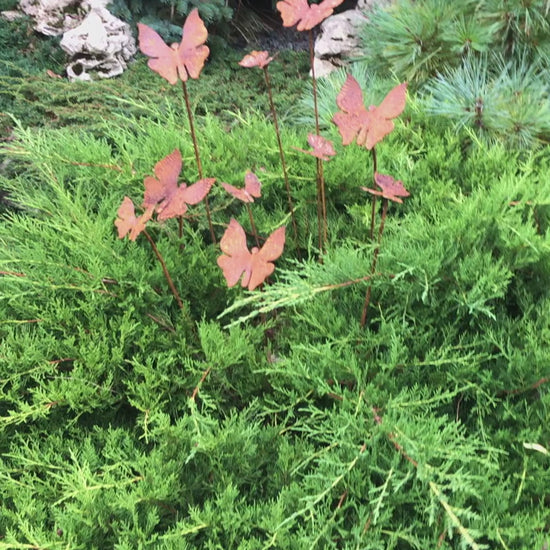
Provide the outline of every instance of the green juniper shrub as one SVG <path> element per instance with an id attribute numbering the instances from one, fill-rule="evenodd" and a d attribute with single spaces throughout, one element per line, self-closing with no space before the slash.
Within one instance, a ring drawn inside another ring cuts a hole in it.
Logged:
<path id="1" fill-rule="evenodd" d="M 0 491 L 0 548 L 303 549 L 545 548 L 550 538 L 547 488 L 550 482 L 549 454 L 550 268 L 550 155 L 547 148 L 526 150 L 480 141 L 477 147 L 464 146 L 464 135 L 432 122 L 412 97 L 404 117 L 395 118 L 382 107 L 392 83 L 380 96 L 341 101 L 332 114 L 353 103 L 362 122 L 352 138 L 365 144 L 342 146 L 340 125 L 322 133 L 334 138 L 336 155 L 323 164 L 327 205 L 327 249 L 319 262 L 316 161 L 303 152 L 307 134 L 299 124 L 280 124 L 297 216 L 299 241 L 288 239 L 271 280 L 252 292 L 228 287 L 216 262 L 220 248 L 212 243 L 204 204 L 190 205 L 180 233 L 178 221 L 147 220 L 147 231 L 163 258 L 184 306 L 179 307 L 147 238 L 118 239 L 113 223 L 124 195 L 142 205 L 145 178 L 162 178 L 153 168 L 177 148 L 183 160 L 181 180 L 192 184 L 200 174 L 182 103 L 171 91 L 162 102 L 157 92 L 112 100 L 122 108 L 87 128 L 36 128 L 16 123 L 14 143 L 2 147 L 16 169 L 0 177 L 16 206 L 0 218 Z M 218 182 L 241 187 L 246 170 L 253 169 L 262 183 L 261 196 L 251 205 L 259 234 L 267 235 L 290 221 L 277 141 L 267 105 L 263 111 L 242 110 L 220 119 L 211 112 L 193 115 L 204 174 L 218 179 L 210 191 L 212 224 L 218 238 L 232 216 L 249 231 L 247 210 L 229 196 Z M 387 191 L 375 178 L 380 172 L 402 180 L 411 196 L 387 209 L 381 239 L 371 238 L 372 206 L 361 186 Z M 377 129 L 363 116 L 372 101 L 371 117 L 385 112 L 396 128 L 365 151 L 369 135 Z M 360 316 L 368 286 L 372 287 L 368 318 L 362 327 Z M 257 87 L 261 84 L 251 71 L 242 71 Z"/>
<path id="2" fill-rule="evenodd" d="M 548 271 L 548 153 L 513 154 L 498 145 L 461 153 L 457 134 L 425 132 L 423 154 L 413 139 L 406 145 L 407 128 L 395 130 L 379 153 L 379 162 L 405 179 L 412 194 L 397 216 L 388 217 L 373 294 L 376 304 L 369 331 L 360 331 L 357 320 L 366 284 L 336 287 L 368 273 L 372 248 L 365 240 L 371 216 L 363 194 L 349 185 L 347 206 L 329 210 L 329 224 L 343 216 L 321 265 L 315 259 L 286 263 L 276 282 L 251 296 L 253 308 L 278 309 L 266 343 L 263 326 L 251 320 L 227 330 L 215 316 L 235 298 L 223 286 L 204 217 L 184 234 L 185 250 L 178 251 L 176 234 L 168 225 L 152 229 L 196 325 L 180 315 L 146 243 L 116 241 L 112 218 L 123 193 L 139 194 L 143 177 L 158 158 L 158 137 L 163 134 L 167 151 L 178 145 L 186 162 L 193 163 L 192 143 L 182 138 L 180 120 L 158 108 L 150 122 L 128 120 L 103 128 L 108 140 L 64 130 L 18 131 L 19 159 L 26 159 L 18 176 L 7 182 L 24 211 L 10 214 L 2 224 L 2 262 L 3 280 L 2 323 L 4 495 L 9 506 L 1 516 L 8 546 L 30 540 L 100 548 L 116 544 L 171 548 L 185 541 L 188 546 L 260 548 L 274 539 L 281 548 L 327 546 L 336 538 L 342 547 L 427 547 L 446 534 L 448 548 L 465 531 L 479 548 L 501 539 L 521 547 L 544 544 L 545 515 L 541 491 L 548 470 L 545 455 L 522 444 L 545 444 L 546 387 L 529 388 L 547 375 L 548 295 L 542 282 Z M 282 188 L 275 138 L 266 119 L 252 116 L 238 121 L 229 135 L 214 117 L 200 121 L 206 169 L 227 181 L 247 159 L 263 166 L 264 196 L 253 205 L 257 224 L 264 229 L 277 224 L 286 211 Z M 366 163 L 359 147 L 340 152 L 327 165 L 327 182 L 344 181 L 348 165 Z M 291 179 L 298 182 L 314 169 L 306 155 L 291 154 Z M 283 127 L 284 144 L 302 146 L 299 136 Z M 228 201 L 219 189 L 213 219 L 222 221 L 216 207 Z M 239 147 L 246 135 L 255 136 L 248 152 Z M 194 401 L 190 396 L 209 367 Z M 243 302 L 238 317 L 251 309 Z"/>

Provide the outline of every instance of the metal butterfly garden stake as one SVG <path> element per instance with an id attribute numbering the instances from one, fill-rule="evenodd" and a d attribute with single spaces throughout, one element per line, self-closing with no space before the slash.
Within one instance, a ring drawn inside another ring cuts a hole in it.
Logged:
<path id="1" fill-rule="evenodd" d="M 229 287 L 236 285 L 240 280 L 243 288 L 253 290 L 264 282 L 273 272 L 275 267 L 273 263 L 283 252 L 285 240 L 285 226 L 278 228 L 268 237 L 261 248 L 255 247 L 249 252 L 246 241 L 246 233 L 240 224 L 233 217 L 220 242 L 220 246 L 223 253 L 217 260 L 218 265 L 222 269 Z"/>
<path id="2" fill-rule="evenodd" d="M 320 129 L 317 96 L 317 90 L 314 61 L 314 45 L 312 29 L 333 13 L 334 8 L 341 4 L 344 0 L 324 0 L 318 4 L 309 4 L 308 0 L 283 0 L 276 3 L 276 8 L 280 13 L 285 27 L 291 27 L 295 25 L 298 31 L 308 31 L 310 61 L 312 80 L 315 121 L 315 134 L 320 136 Z M 316 158 L 317 176 L 317 208 L 318 228 L 319 250 L 322 255 L 327 237 L 327 220 L 325 186 L 322 159 Z"/>
<path id="3" fill-rule="evenodd" d="M 336 100 L 339 110 L 333 117 L 332 122 L 337 126 L 341 136 L 343 145 L 347 146 L 354 142 L 358 145 L 371 151 L 373 160 L 373 182 L 382 190 L 361 188 L 373 195 L 370 232 L 369 238 L 373 241 L 376 209 L 376 196 L 382 196 L 383 204 L 380 224 L 371 267 L 371 276 L 374 276 L 380 249 L 380 245 L 385 223 L 389 200 L 402 204 L 402 197 L 410 196 L 401 181 L 397 181 L 391 176 L 378 173 L 377 160 L 375 146 L 387 136 L 394 128 L 393 119 L 399 116 L 405 108 L 407 83 L 402 83 L 393 88 L 386 96 L 379 106 L 371 105 L 367 109 L 364 104 L 362 91 L 359 84 L 354 77 L 349 74 Z M 369 282 L 366 294 L 360 322 L 362 327 L 366 325 L 371 294 L 371 286 Z"/>
<path id="4" fill-rule="evenodd" d="M 269 76 L 268 67 L 269 64 L 275 57 L 269 57 L 268 51 L 256 51 L 254 50 L 242 58 L 238 65 L 247 68 L 260 67 L 263 71 L 265 84 L 268 95 L 271 113 L 275 130 L 281 163 L 286 190 L 293 231 L 295 240 L 297 241 L 298 233 L 291 190 L 289 182 L 287 166 L 279 127 L 278 120 L 274 103 Z"/>
<path id="5" fill-rule="evenodd" d="M 151 220 L 155 211 L 157 221 L 163 221 L 171 218 L 178 217 L 180 221 L 180 228 L 183 215 L 188 211 L 188 206 L 198 204 L 205 198 L 214 182 L 214 178 L 202 179 L 188 187 L 185 183 L 178 186 L 178 180 L 182 166 L 181 152 L 177 149 L 156 163 L 153 171 L 156 176 L 147 176 L 144 180 L 144 197 L 142 205 L 144 211 L 140 216 L 136 216 L 134 204 L 130 198 L 126 196 L 118 210 L 116 219 L 114 223 L 118 230 L 118 235 L 121 239 L 128 235 L 130 240 L 135 241 L 139 234 L 143 233 L 149 242 L 160 264 L 171 291 L 180 309 L 184 309 L 183 303 L 168 270 L 165 262 L 152 237 L 146 230 L 146 224 Z"/>
<path id="6" fill-rule="evenodd" d="M 189 14 L 183 26 L 181 44 L 167 45 L 156 31 L 144 24 L 138 22 L 139 46 L 142 53 L 149 57 L 148 66 L 174 86 L 181 79 L 183 92 L 199 177 L 202 181 L 204 177 L 192 111 L 186 83 L 189 78 L 198 79 L 210 51 L 205 44 L 208 36 L 207 30 L 199 15 L 198 11 L 195 7 Z M 205 195 L 205 204 L 211 238 L 214 243 L 216 242 L 208 199 Z M 180 237 L 182 232 L 182 223 L 180 219 Z"/>

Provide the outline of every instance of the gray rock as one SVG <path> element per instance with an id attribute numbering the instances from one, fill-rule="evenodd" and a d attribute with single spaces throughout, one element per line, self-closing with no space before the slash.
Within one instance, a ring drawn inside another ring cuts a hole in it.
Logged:
<path id="1" fill-rule="evenodd" d="M 391 4 L 392 0 L 358 0 L 357 5 L 357 9 L 363 11 L 369 11 L 373 9 L 378 6 L 383 7 Z"/>
<path id="2" fill-rule="evenodd" d="M 82 2 L 71 0 L 19 0 L 19 9 L 27 15 L 33 18 L 35 22 L 34 29 L 40 33 L 49 36 L 55 36 L 63 34 L 66 30 L 77 26 L 80 20 L 78 12 L 78 7 Z M 75 6 L 77 8 L 75 14 Z"/>
<path id="3" fill-rule="evenodd" d="M 367 20 L 365 16 L 358 10 L 349 10 L 332 16 L 326 19 L 321 25 L 321 32 L 316 41 L 315 46 L 315 57 L 314 62 L 316 76 L 323 77 L 345 63 L 345 59 L 361 53 L 358 47 L 358 33 L 360 28 Z"/>
<path id="4" fill-rule="evenodd" d="M 0 17 L 5 20 L 11 22 L 15 21 L 25 15 L 21 12 L 16 10 L 7 10 L 5 11 L 0 12 Z"/>
<path id="5" fill-rule="evenodd" d="M 92 75 L 107 78 L 120 75 L 127 66 L 127 62 L 136 54 L 137 47 L 129 25 L 112 15 L 106 7 L 110 0 L 20 0 L 19 6 L 22 11 L 33 18 L 35 22 L 35 30 L 47 35 L 63 35 L 60 45 L 70 58 L 67 68 L 67 74 L 70 80 L 92 80 Z"/>
<path id="6" fill-rule="evenodd" d="M 346 64 L 348 59 L 361 54 L 358 36 L 361 26 L 368 21 L 368 12 L 379 6 L 383 7 L 391 4 L 392 0 L 358 0 L 357 7 L 329 17 L 321 24 L 321 32 L 315 41 L 315 53 L 314 66 L 316 77 L 326 76 L 336 69 Z"/>
<path id="7" fill-rule="evenodd" d="M 66 32 L 61 41 L 61 47 L 71 58 L 67 68 L 68 77 L 72 80 L 92 80 L 92 73 L 102 78 L 108 78 L 120 75 L 126 69 L 128 61 L 132 59 L 137 50 L 135 40 L 131 32 L 130 26 L 114 16 L 104 7 L 94 7 L 78 26 Z"/>

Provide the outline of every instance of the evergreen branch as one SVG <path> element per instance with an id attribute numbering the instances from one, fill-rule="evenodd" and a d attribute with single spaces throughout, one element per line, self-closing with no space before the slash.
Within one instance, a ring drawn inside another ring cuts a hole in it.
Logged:
<path id="1" fill-rule="evenodd" d="M 234 311 L 242 308 L 246 306 L 254 305 L 255 309 L 245 315 L 238 318 L 227 325 L 228 328 L 242 323 L 261 314 L 265 314 L 280 308 L 294 306 L 313 299 L 320 293 L 327 292 L 350 286 L 356 284 L 367 282 L 378 276 L 384 276 L 380 273 L 374 273 L 374 274 L 338 283 L 314 286 L 305 279 L 301 279 L 300 282 L 288 285 L 283 283 L 276 283 L 272 285 L 264 287 L 263 292 L 259 293 L 249 293 L 249 295 L 237 301 L 223 311 L 218 317 L 218 319 L 223 317 Z M 289 274 L 293 272 L 285 272 Z"/>
<path id="2" fill-rule="evenodd" d="M 345 470 L 335 478 L 332 481 L 324 490 L 312 497 L 307 497 L 303 499 L 307 502 L 307 505 L 293 513 L 276 526 L 274 536 L 284 526 L 290 523 L 295 519 L 307 513 L 313 507 L 320 502 L 336 487 L 340 484 L 340 483 L 355 466 L 359 459 L 362 455 L 366 448 L 364 444 L 359 448 L 359 452 L 352 461 L 347 464 Z"/>
<path id="3" fill-rule="evenodd" d="M 468 531 L 463 525 L 460 520 L 453 511 L 452 507 L 447 502 L 443 497 L 437 485 L 433 481 L 429 481 L 429 487 L 436 496 L 442 506 L 454 525 L 458 530 L 462 537 L 468 544 L 472 550 L 481 550 L 481 546 L 477 544 Z"/>
<path id="4" fill-rule="evenodd" d="M 383 485 L 380 491 L 380 495 L 377 499 L 372 514 L 372 521 L 375 525 L 378 519 L 382 506 L 383 499 L 388 493 L 388 486 L 393 474 L 393 468 L 390 468 L 389 472 Z"/>
<path id="5" fill-rule="evenodd" d="M 458 517 L 454 512 L 452 507 L 448 503 L 443 496 L 437 484 L 431 480 L 428 480 L 428 484 L 431 490 L 435 495 L 449 517 L 452 523 L 459 532 L 462 537 L 473 550 L 482 550 L 482 548 L 486 548 L 486 546 L 480 546 L 473 538 L 468 530 L 464 526 Z M 388 433 L 388 438 L 399 453 L 417 470 L 419 470 L 419 462 L 410 456 L 403 447 L 397 440 L 395 433 Z M 433 470 L 433 467 L 428 464 L 425 464 L 421 466 L 423 470 Z M 376 423 L 381 423 L 381 418 L 380 420 Z"/>
<path id="6" fill-rule="evenodd" d="M 118 488 L 138 482 L 144 480 L 144 476 L 135 476 L 134 478 L 128 479 L 121 482 L 113 483 L 101 483 L 89 486 L 85 484 L 85 480 L 82 480 L 84 485 L 83 489 L 78 489 L 71 492 L 65 495 L 53 503 L 53 506 L 56 506 L 67 500 L 75 497 L 85 492 L 90 491 L 98 491 L 107 489 Z"/>
<path id="7" fill-rule="evenodd" d="M 160 537 L 162 540 L 166 540 L 174 538 L 180 539 L 188 535 L 196 533 L 204 529 L 209 527 L 209 524 L 205 523 L 183 528 L 176 531 L 165 534 Z"/>

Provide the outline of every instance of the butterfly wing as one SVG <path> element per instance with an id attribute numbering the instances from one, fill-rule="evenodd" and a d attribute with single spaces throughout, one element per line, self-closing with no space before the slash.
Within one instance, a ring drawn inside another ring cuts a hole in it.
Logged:
<path id="1" fill-rule="evenodd" d="M 135 210 L 133 202 L 129 197 L 125 196 L 121 205 L 118 210 L 117 215 L 118 216 L 114 223 L 117 228 L 119 238 L 122 239 L 128 234 L 130 240 L 135 241 L 137 237 L 145 228 L 146 223 L 150 220 L 153 212 L 153 208 L 148 209 L 144 214 L 139 217 L 135 217 Z"/>
<path id="2" fill-rule="evenodd" d="M 276 8 L 281 14 L 284 27 L 292 27 L 306 15 L 309 9 L 309 5 L 307 0 L 284 0 L 276 3 Z"/>
<path id="3" fill-rule="evenodd" d="M 167 80 L 170 84 L 175 85 L 178 79 L 177 53 L 165 43 L 158 33 L 146 25 L 138 22 L 138 33 L 139 47 L 142 53 L 149 57 L 148 66 L 154 71 Z"/>
<path id="4" fill-rule="evenodd" d="M 248 198 L 244 189 L 240 189 L 227 183 L 222 182 L 221 184 L 224 189 L 235 198 L 244 202 L 253 202 L 248 200 Z"/>
<path id="5" fill-rule="evenodd" d="M 350 145 L 356 137 L 358 145 L 363 145 L 367 136 L 367 132 L 370 122 L 370 115 L 364 105 L 362 91 L 359 84 L 354 77 L 349 74 L 336 99 L 337 104 L 341 111 L 336 113 L 333 117 L 332 121 L 337 125 L 342 138 L 343 145 Z"/>
<path id="6" fill-rule="evenodd" d="M 373 113 L 371 125 L 368 130 L 364 144 L 367 149 L 370 150 L 395 128 L 393 121 L 379 116 L 376 111 Z"/>
<path id="7" fill-rule="evenodd" d="M 309 8 L 298 25 L 297 28 L 298 31 L 309 30 L 316 26 L 333 13 L 333 9 L 342 3 L 344 0 L 325 0 L 319 4 L 313 4 L 309 5 Z"/>
<path id="8" fill-rule="evenodd" d="M 158 212 L 157 220 L 161 221 L 175 217 L 181 216 L 185 214 L 189 205 L 195 205 L 202 201 L 209 191 L 215 181 L 215 178 L 204 178 L 189 186 L 182 184 L 169 199 L 165 200 Z"/>
<path id="9" fill-rule="evenodd" d="M 240 66 L 247 68 L 258 67 L 263 68 L 267 66 L 274 58 L 269 56 L 268 51 L 260 51 L 253 50 L 249 54 L 245 55 L 239 63 Z"/>
<path id="10" fill-rule="evenodd" d="M 124 238 L 127 233 L 129 233 L 135 222 L 135 214 L 134 205 L 132 201 L 129 197 L 125 196 L 122 203 L 117 212 L 117 218 L 114 223 L 118 230 L 118 235 L 120 239 Z"/>
<path id="11" fill-rule="evenodd" d="M 249 171 L 245 175 L 245 191 L 248 196 L 248 202 L 254 202 L 253 198 L 261 198 L 261 183 L 257 176 L 253 172 Z"/>
<path id="12" fill-rule="evenodd" d="M 406 96 L 407 82 L 404 82 L 393 88 L 386 96 L 377 109 L 377 113 L 381 116 L 387 119 L 393 119 L 400 115 L 404 111 L 406 100 Z"/>
<path id="13" fill-rule="evenodd" d="M 382 196 L 395 202 L 402 203 L 403 201 L 398 197 L 407 197 L 411 195 L 405 188 L 401 180 L 395 180 L 391 175 L 387 175 L 376 172 L 375 175 L 375 181 L 382 190 Z"/>
<path id="14" fill-rule="evenodd" d="M 130 232 L 129 238 L 131 241 L 135 241 L 137 237 L 141 232 L 145 230 L 146 223 L 150 220 L 153 214 L 154 207 L 148 207 L 142 215 L 137 218 L 135 224 L 132 228 Z"/>
<path id="15" fill-rule="evenodd" d="M 234 197 L 243 202 L 248 203 L 254 202 L 254 197 L 259 198 L 261 195 L 261 183 L 255 174 L 249 171 L 245 176 L 245 187 L 240 189 L 229 184 L 225 183 L 221 183 L 223 188 Z"/>
<path id="16" fill-rule="evenodd" d="M 182 158 L 179 150 L 175 149 L 174 151 L 162 159 L 155 165 L 154 170 L 156 177 L 149 176 L 144 179 L 144 185 L 145 189 L 143 206 L 147 208 L 152 205 L 156 205 L 162 201 L 166 201 L 170 199 L 177 190 L 177 182 L 182 166 Z"/>
<path id="17" fill-rule="evenodd" d="M 246 242 L 246 235 L 243 228 L 236 220 L 232 218 L 220 242 L 220 247 L 223 253 L 217 260 L 217 263 L 222 270 L 227 283 L 229 287 L 235 286 L 244 273 L 242 284 L 243 287 L 248 284 L 250 277 L 252 256 L 248 250 Z"/>
<path id="18" fill-rule="evenodd" d="M 198 78 L 208 56 L 210 51 L 208 47 L 204 44 L 208 38 L 208 33 L 203 21 L 201 20 L 197 7 L 189 13 L 183 27 L 182 40 L 178 48 L 178 69 L 181 80 L 186 82 L 188 74 L 193 80 Z"/>
<path id="19" fill-rule="evenodd" d="M 386 96 L 379 106 L 370 108 L 371 118 L 371 122 L 365 144 L 367 149 L 371 149 L 395 128 L 392 120 L 401 114 L 405 108 L 407 83 L 405 82 L 393 88 Z"/>
<path id="20" fill-rule="evenodd" d="M 285 242 L 285 227 L 283 226 L 272 233 L 265 242 L 263 246 L 260 250 L 253 250 L 251 257 L 251 275 L 248 284 L 248 289 L 253 290 L 258 286 L 264 282 L 266 278 L 272 274 L 275 268 L 274 264 L 271 262 L 279 258 L 283 251 Z"/>
<path id="21" fill-rule="evenodd" d="M 309 144 L 314 150 L 308 153 L 322 160 L 326 161 L 330 160 L 330 157 L 336 155 L 332 142 L 328 140 L 322 136 L 316 134 L 310 133 L 307 138 Z"/>

